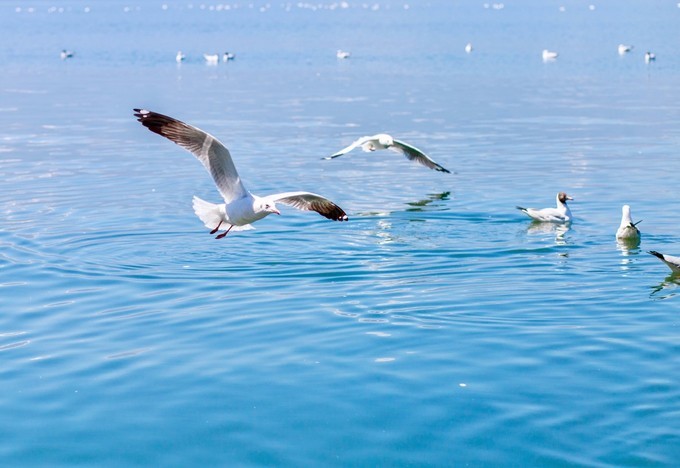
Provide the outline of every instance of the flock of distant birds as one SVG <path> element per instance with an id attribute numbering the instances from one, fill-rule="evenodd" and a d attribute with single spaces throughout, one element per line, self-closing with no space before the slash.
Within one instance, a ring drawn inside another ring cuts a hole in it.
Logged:
<path id="1" fill-rule="evenodd" d="M 544 62 L 555 61 L 559 56 L 558 52 L 545 49 L 542 52 L 542 58 Z M 220 63 L 220 55 L 216 53 L 209 54 L 204 52 L 203 57 L 207 64 L 214 65 Z M 619 55 L 625 55 L 629 53 L 634 49 L 634 45 L 618 44 L 618 51 Z M 351 57 L 351 52 L 339 49 L 335 52 L 338 59 L 347 59 Z M 74 52 L 69 50 L 63 49 L 60 54 L 62 61 L 74 57 Z M 224 52 L 221 57 L 222 62 L 227 62 L 235 59 L 235 54 L 230 52 Z M 644 55 L 645 62 L 649 63 L 656 60 L 656 55 L 650 51 L 646 51 Z M 181 63 L 187 59 L 187 55 L 180 50 L 176 54 L 175 59 L 177 63 Z M 467 54 L 471 54 L 474 49 L 472 43 L 465 44 L 464 50 Z"/>
<path id="2" fill-rule="evenodd" d="M 281 214 L 276 205 L 280 203 L 306 211 L 314 211 L 330 220 L 339 221 L 348 221 L 348 216 L 342 208 L 324 196 L 315 193 L 300 191 L 279 193 L 262 197 L 253 194 L 246 189 L 236 169 L 229 151 L 219 140 L 202 130 L 171 117 L 144 109 L 134 109 L 134 115 L 142 125 L 151 131 L 168 139 L 192 153 L 212 176 L 214 182 L 224 201 L 221 205 L 212 203 L 193 196 L 193 211 L 214 236 L 220 229 L 225 230 L 215 237 L 222 240 L 232 230 L 236 231 L 253 229 L 251 224 L 271 214 Z M 408 159 L 433 170 L 445 173 L 451 172 L 436 162 L 415 146 L 383 133 L 361 137 L 346 147 L 323 159 L 335 159 L 360 147 L 365 153 L 380 150 L 390 150 L 404 156 Z M 539 209 L 516 206 L 535 222 L 568 225 L 572 222 L 572 214 L 567 202 L 574 199 L 562 191 L 556 195 L 556 207 Z M 621 223 L 616 232 L 616 240 L 630 248 L 638 247 L 641 235 L 637 226 L 641 221 L 633 222 L 630 205 L 623 205 Z M 680 273 L 680 258 L 660 253 L 656 251 L 648 252 L 660 259 L 675 273 Z"/>

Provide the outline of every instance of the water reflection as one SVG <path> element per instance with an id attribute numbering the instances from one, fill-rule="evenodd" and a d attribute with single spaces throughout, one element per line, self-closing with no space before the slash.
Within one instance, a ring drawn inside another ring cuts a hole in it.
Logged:
<path id="1" fill-rule="evenodd" d="M 650 294 L 650 298 L 661 300 L 668 299 L 674 297 L 677 293 L 677 288 L 680 287 L 680 273 L 670 273 L 662 282 L 655 286 L 651 287 L 652 291 Z"/>
<path id="2" fill-rule="evenodd" d="M 570 224 L 566 224 L 543 222 L 533 220 L 528 226 L 526 230 L 527 234 L 535 235 L 550 234 L 555 236 L 555 243 L 559 245 L 564 245 L 567 243 L 565 237 L 566 233 L 570 230 Z"/>
<path id="3" fill-rule="evenodd" d="M 407 212 L 422 211 L 426 211 L 422 208 L 430 206 L 430 208 L 439 207 L 441 204 L 432 202 L 445 201 L 449 200 L 450 191 L 444 191 L 446 192 L 432 194 L 428 194 L 426 198 L 414 202 L 410 202 L 406 203 L 411 207 L 406 209 Z"/>
<path id="4" fill-rule="evenodd" d="M 621 253 L 621 269 L 625 271 L 629 270 L 634 261 L 632 257 L 639 255 L 640 251 L 639 247 L 640 243 L 640 239 L 620 239 L 616 239 L 617 244 L 617 248 Z"/>

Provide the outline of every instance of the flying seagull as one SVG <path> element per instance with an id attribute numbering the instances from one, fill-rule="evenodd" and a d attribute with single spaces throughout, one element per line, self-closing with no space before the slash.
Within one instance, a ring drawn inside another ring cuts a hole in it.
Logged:
<path id="1" fill-rule="evenodd" d="M 339 206 L 321 195 L 301 191 L 280 193 L 263 197 L 252 194 L 245 188 L 233 163 L 229 150 L 218 140 L 202 130 L 170 117 L 144 109 L 134 109 L 138 121 L 151 131 L 165 137 L 192 153 L 210 173 L 225 203 L 216 205 L 193 196 L 193 207 L 196 214 L 214 235 L 220 228 L 227 230 L 215 237 L 219 239 L 223 238 L 232 230 L 254 229 L 250 224 L 273 213 L 281 215 L 276 205 L 277 202 L 307 211 L 315 211 L 326 218 L 337 221 L 348 221 L 347 215 Z"/>
<path id="2" fill-rule="evenodd" d="M 656 251 L 649 251 L 649 253 L 655 256 L 665 263 L 672 271 L 674 273 L 680 273 L 680 257 L 663 254 Z"/>
<path id="3" fill-rule="evenodd" d="M 631 215 L 630 205 L 623 205 L 622 210 L 622 216 L 621 223 L 616 233 L 616 239 L 635 240 L 639 240 L 640 236 L 640 230 L 636 227 L 641 221 L 633 223 Z"/>
<path id="4" fill-rule="evenodd" d="M 542 209 L 526 208 L 518 206 L 516 208 L 520 210 L 536 221 L 562 223 L 567 223 L 571 221 L 572 217 L 570 209 L 566 204 L 567 200 L 572 200 L 574 199 L 563 192 L 559 192 L 556 197 L 556 208 L 546 208 Z"/>
<path id="5" fill-rule="evenodd" d="M 378 150 L 387 149 L 403 154 L 407 159 L 412 160 L 431 169 L 442 172 L 449 173 L 451 172 L 431 159 L 419 149 L 404 142 L 396 139 L 387 134 L 378 134 L 371 136 L 365 136 L 356 140 L 352 144 L 328 157 L 322 159 L 333 159 L 348 153 L 358 147 L 360 147 L 366 152 L 370 152 Z"/>

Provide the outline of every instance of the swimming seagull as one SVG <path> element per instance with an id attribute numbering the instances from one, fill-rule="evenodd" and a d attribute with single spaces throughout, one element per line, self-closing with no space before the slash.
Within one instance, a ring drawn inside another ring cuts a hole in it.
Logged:
<path id="1" fill-rule="evenodd" d="M 340 59 L 346 59 L 350 57 L 351 55 L 351 53 L 347 51 L 339 50 L 337 50 L 336 55 L 337 58 Z"/>
<path id="2" fill-rule="evenodd" d="M 273 213 L 281 215 L 275 203 L 279 202 L 305 211 L 315 211 L 326 218 L 337 221 L 348 221 L 347 215 L 338 205 L 320 195 L 301 191 L 280 193 L 263 197 L 252 194 L 244 186 L 235 167 L 228 149 L 213 136 L 197 128 L 170 117 L 144 109 L 134 109 L 138 121 L 151 131 L 168 139 L 189 151 L 199 160 L 212 176 L 217 187 L 226 203 L 214 204 L 193 196 L 193 207 L 196 214 L 209 229 L 211 234 L 215 234 L 220 228 L 227 230 L 216 236 L 217 240 L 223 238 L 231 231 L 254 229 L 250 224 Z"/>
<path id="3" fill-rule="evenodd" d="M 564 192 L 559 192 L 556 197 L 556 208 L 548 208 L 540 209 L 526 208 L 518 206 L 516 208 L 520 210 L 536 221 L 562 223 L 568 223 L 572 220 L 572 215 L 570 210 L 566 203 L 569 200 L 573 200 L 573 198 L 569 196 Z"/>
<path id="4" fill-rule="evenodd" d="M 620 44 L 618 46 L 618 52 L 620 55 L 624 55 L 632 50 L 634 46 L 630 45 Z"/>
<path id="5" fill-rule="evenodd" d="M 644 56 L 646 64 L 656 60 L 656 58 L 655 54 L 649 51 L 647 51 Z"/>
<path id="6" fill-rule="evenodd" d="M 217 64 L 219 61 L 219 55 L 217 54 L 206 54 L 204 53 L 203 55 L 206 62 L 206 63 L 211 64 Z"/>
<path id="7" fill-rule="evenodd" d="M 542 53 L 542 57 L 544 61 L 549 61 L 554 60 L 558 57 L 558 53 L 553 51 L 550 51 L 546 49 L 544 49 Z"/>
<path id="8" fill-rule="evenodd" d="M 224 52 L 223 56 L 222 57 L 223 62 L 226 62 L 230 60 L 234 60 L 235 58 L 235 54 L 228 52 Z"/>
<path id="9" fill-rule="evenodd" d="M 674 273 L 680 273 L 680 257 L 667 255 L 666 254 L 662 254 L 656 251 L 649 251 L 649 253 L 655 256 L 665 263 Z"/>
<path id="10" fill-rule="evenodd" d="M 474 50 L 473 49 L 472 43 L 467 43 L 464 50 L 465 50 L 465 52 L 469 54 L 470 53 Z"/>
<path id="11" fill-rule="evenodd" d="M 631 215 L 630 206 L 628 205 L 623 205 L 622 210 L 622 214 L 621 223 L 616 233 L 616 238 L 624 240 L 639 240 L 640 236 L 640 230 L 636 227 L 641 221 L 633 223 Z"/>
<path id="12" fill-rule="evenodd" d="M 186 58 L 185 54 L 183 54 L 181 50 L 177 52 L 176 57 L 176 62 L 181 63 Z"/>
<path id="13" fill-rule="evenodd" d="M 431 159 L 419 149 L 404 142 L 396 139 L 387 134 L 378 134 L 371 136 L 365 136 L 358 139 L 350 145 L 328 157 L 322 159 L 332 159 L 343 155 L 358 147 L 362 148 L 364 152 L 370 152 L 378 150 L 387 149 L 403 154 L 407 159 L 412 160 L 431 169 L 442 172 L 449 173 L 451 172 Z"/>
<path id="14" fill-rule="evenodd" d="M 60 58 L 63 60 L 70 58 L 71 58 L 74 56 L 74 52 L 64 49 L 60 52 Z"/>

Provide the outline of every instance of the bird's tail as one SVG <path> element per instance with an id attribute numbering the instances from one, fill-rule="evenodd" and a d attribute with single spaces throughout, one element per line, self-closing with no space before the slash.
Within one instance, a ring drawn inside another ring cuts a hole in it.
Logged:
<path id="1" fill-rule="evenodd" d="M 196 196 L 193 196 L 193 208 L 196 215 L 204 224 L 208 228 L 212 230 L 216 229 L 219 225 L 220 228 L 225 230 L 229 228 L 230 224 L 225 219 L 226 217 L 224 212 L 223 205 L 215 204 L 203 200 Z M 251 225 L 247 224 L 242 226 L 234 225 L 231 230 L 235 231 L 250 230 L 255 228 Z"/>
<path id="2" fill-rule="evenodd" d="M 193 199 L 193 208 L 196 215 L 204 224 L 208 229 L 215 229 L 223 220 L 223 214 L 220 205 L 211 203 L 194 196 Z"/>

